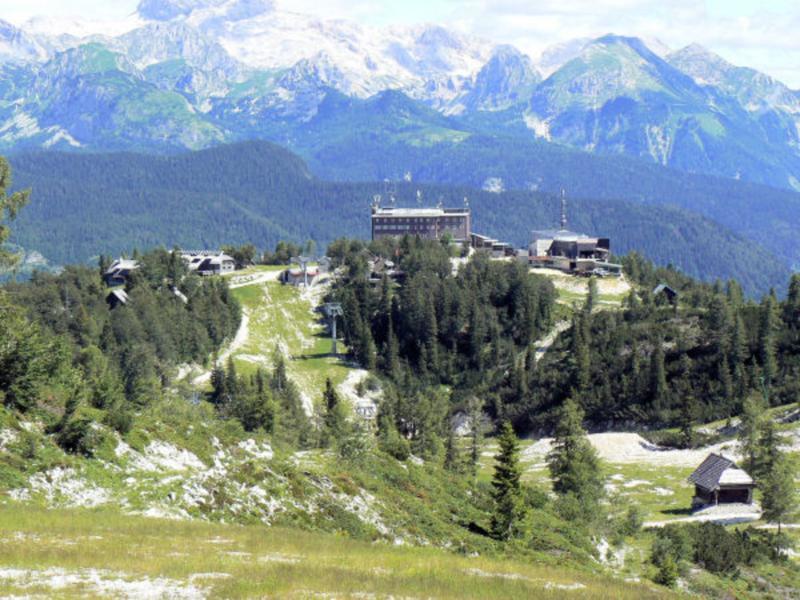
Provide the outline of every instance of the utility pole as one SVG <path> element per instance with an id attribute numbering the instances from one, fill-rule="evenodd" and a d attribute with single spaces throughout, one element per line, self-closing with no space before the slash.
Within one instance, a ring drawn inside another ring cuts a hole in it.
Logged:
<path id="1" fill-rule="evenodd" d="M 313 257 L 305 256 L 300 256 L 296 257 L 292 257 L 291 261 L 299 265 L 303 272 L 304 280 L 304 287 L 308 288 L 308 265 L 313 261 Z"/>
<path id="2" fill-rule="evenodd" d="M 560 222 L 561 230 L 564 231 L 566 230 L 568 222 L 567 221 L 567 207 L 566 194 L 564 189 L 562 187 L 561 194 L 561 217 Z"/>
<path id="3" fill-rule="evenodd" d="M 327 303 L 324 308 L 327 315 L 331 320 L 332 344 L 332 354 L 337 356 L 337 316 L 343 316 L 343 310 L 340 303 Z"/>

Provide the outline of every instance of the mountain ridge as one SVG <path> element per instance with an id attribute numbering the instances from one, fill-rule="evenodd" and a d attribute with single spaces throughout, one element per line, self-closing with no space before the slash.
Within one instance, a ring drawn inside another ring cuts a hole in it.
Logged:
<path id="1" fill-rule="evenodd" d="M 444 114 L 490 120 L 493 112 L 507 112 L 506 121 L 531 137 L 540 137 L 590 152 L 624 154 L 690 172 L 701 172 L 800 190 L 800 101 L 794 91 L 765 75 L 743 68 L 725 67 L 730 76 L 712 85 L 697 74 L 721 64 L 719 57 L 696 51 L 693 61 L 681 60 L 681 51 L 671 52 L 658 41 L 609 34 L 592 40 L 579 39 L 543 53 L 538 61 L 509 46 L 468 36 L 439 25 L 372 28 L 346 21 L 319 19 L 285 9 L 283 4 L 259 0 L 148 0 L 121 26 L 109 26 L 109 33 L 86 35 L 87 25 L 64 23 L 62 29 L 77 32 L 58 34 L 58 24 L 31 22 L 32 34 L 19 27 L 4 37 L 19 40 L 12 51 L 0 52 L 0 61 L 23 68 L 22 79 L 47 78 L 47 62 L 85 43 L 101 44 L 132 62 L 143 80 L 147 69 L 162 92 L 182 95 L 206 132 L 184 137 L 164 134 L 158 125 L 145 141 L 128 131 L 140 122 L 116 114 L 113 128 L 92 140 L 73 124 L 89 114 L 69 115 L 73 123 L 53 121 L 47 124 L 62 129 L 82 146 L 102 151 L 110 148 L 164 152 L 261 137 L 258 120 L 283 121 L 283 129 L 304 125 L 315 113 L 329 88 L 360 100 L 394 89 Z M 48 108 L 38 96 L 17 92 L 0 96 L 0 149 L 12 150 L 19 146 L 43 146 L 41 135 L 16 126 L 20 118 L 46 123 Z M 222 119 L 234 123 L 235 137 L 220 130 L 221 139 L 207 131 L 220 128 L 219 117 L 232 102 L 241 105 Z M 153 120 L 168 121 L 172 114 L 155 100 L 147 112 Z M 140 90 L 126 89 L 139 103 L 147 94 Z M 260 107 L 255 123 L 247 106 Z M 102 97 L 105 90 L 98 84 L 90 92 Z M 115 139 L 131 140 L 120 148 Z M 25 88 L 15 80 L 16 91 Z"/>
<path id="2" fill-rule="evenodd" d="M 152 246 L 215 247 L 229 243 L 253 243 L 265 249 L 287 237 L 299 243 L 313 238 L 321 248 L 340 236 L 369 237 L 369 201 L 386 186 L 382 183 L 325 182 L 313 176 L 301 158 L 275 145 L 263 142 L 247 142 L 171 156 L 124 153 L 107 154 L 39 153 L 11 156 L 16 186 L 34 188 L 31 203 L 15 224 L 14 242 L 29 250 L 38 250 L 54 262 L 86 262 L 101 253 L 115 254 Z M 790 273 L 774 255 L 700 215 L 671 206 L 645 206 L 614 200 L 599 202 L 588 197 L 571 197 L 571 227 L 591 233 L 610 235 L 616 252 L 641 251 L 661 264 L 671 264 L 707 279 L 737 277 L 751 296 L 765 292 L 772 286 L 783 289 Z M 414 206 L 417 190 L 426 198 L 440 198 L 445 203 L 460 204 L 467 195 L 473 211 L 475 230 L 521 246 L 528 244 L 530 229 L 550 227 L 557 222 L 557 198 L 554 194 L 512 191 L 498 194 L 466 188 L 406 183 L 396 185 L 399 202 Z"/>

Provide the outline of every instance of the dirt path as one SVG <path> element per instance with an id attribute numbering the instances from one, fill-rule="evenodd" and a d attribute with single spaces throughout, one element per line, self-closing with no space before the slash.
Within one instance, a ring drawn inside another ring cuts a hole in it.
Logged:
<path id="1" fill-rule="evenodd" d="M 534 342 L 535 350 L 534 362 L 538 362 L 542 358 L 554 343 L 560 334 L 566 331 L 570 328 L 571 324 L 569 321 L 559 321 L 544 339 Z"/>
<path id="2" fill-rule="evenodd" d="M 283 271 L 276 270 L 274 271 L 269 271 L 248 276 L 232 277 L 229 286 L 230 289 L 236 289 L 247 286 L 263 284 L 265 283 L 279 280 L 280 276 Z"/>
<path id="3" fill-rule="evenodd" d="M 245 345 L 249 336 L 249 332 L 250 316 L 248 311 L 243 310 L 241 322 L 236 334 L 231 342 L 219 355 L 217 361 L 217 365 L 224 364 L 231 355 Z M 192 385 L 199 386 L 204 385 L 210 381 L 211 375 L 211 370 L 208 370 L 192 380 Z"/>
<path id="4" fill-rule="evenodd" d="M 644 522 L 643 527 L 663 527 L 669 524 L 680 523 L 705 522 L 714 522 L 719 524 L 728 525 L 751 522 L 759 520 L 762 514 L 761 507 L 757 504 L 721 504 L 716 506 L 711 506 L 697 511 L 690 516 L 667 520 Z"/>

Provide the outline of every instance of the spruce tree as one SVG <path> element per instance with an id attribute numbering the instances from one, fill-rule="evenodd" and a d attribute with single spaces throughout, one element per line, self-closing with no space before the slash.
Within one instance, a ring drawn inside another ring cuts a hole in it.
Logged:
<path id="1" fill-rule="evenodd" d="M 588 285 L 588 292 L 586 300 L 585 308 L 585 312 L 591 314 L 595 307 L 596 307 L 599 294 L 598 290 L 598 286 L 596 277 L 592 276 L 589 280 Z"/>
<path id="2" fill-rule="evenodd" d="M 681 441 L 681 445 L 685 448 L 690 448 L 694 445 L 695 400 L 690 390 L 684 390 L 681 398 L 681 402 L 678 423 Z"/>
<path id="3" fill-rule="evenodd" d="M 214 362 L 215 366 L 212 370 L 211 377 L 212 392 L 210 398 L 212 403 L 218 406 L 223 404 L 227 388 L 226 385 L 226 376 L 224 368 L 215 361 Z"/>
<path id="4" fill-rule="evenodd" d="M 666 375 L 665 360 L 662 338 L 656 337 L 654 344 L 654 350 L 651 356 L 650 375 L 650 397 L 652 405 L 658 412 L 662 410 L 669 404 L 669 393 Z"/>
<path id="5" fill-rule="evenodd" d="M 473 396 L 468 403 L 468 421 L 470 425 L 470 467 L 473 477 L 477 476 L 478 467 L 480 458 L 480 453 L 483 441 L 483 407 L 482 403 L 478 398 Z"/>
<path id="6" fill-rule="evenodd" d="M 776 332 L 778 329 L 778 322 L 777 301 L 773 293 L 765 297 L 760 306 L 759 347 L 759 358 L 761 363 L 761 367 L 767 388 L 768 390 L 773 384 L 777 376 L 778 367 L 776 354 L 777 352 Z"/>
<path id="7" fill-rule="evenodd" d="M 494 537 L 500 540 L 507 540 L 514 536 L 516 529 L 524 516 L 524 508 L 522 498 L 521 477 L 522 471 L 519 460 L 519 450 L 517 437 L 510 423 L 504 422 L 499 439 L 499 451 L 495 458 L 496 464 L 492 484 L 493 488 L 492 495 L 495 506 L 491 524 L 491 530 Z"/>
<path id="8" fill-rule="evenodd" d="M 454 472 L 460 471 L 462 466 L 462 462 L 457 439 L 453 427 L 449 425 L 445 445 L 444 468 L 449 471 Z"/>
<path id="9" fill-rule="evenodd" d="M 761 399 L 757 397 L 751 397 L 745 400 L 740 418 L 740 422 L 738 434 L 742 454 L 745 459 L 746 467 L 749 472 L 755 475 L 759 459 L 759 438 L 766 407 Z"/>
<path id="10" fill-rule="evenodd" d="M 326 435 L 324 441 L 327 445 L 330 441 L 334 441 L 342 439 L 346 433 L 347 427 L 347 416 L 343 406 L 330 378 L 328 378 L 323 396 L 323 403 L 325 407 L 324 423 Z"/>
<path id="11" fill-rule="evenodd" d="M 762 499 L 763 517 L 766 521 L 778 524 L 778 534 L 781 534 L 781 524 L 786 520 L 787 516 L 793 513 L 797 507 L 797 495 L 795 481 L 795 469 L 790 459 L 784 454 L 780 454 L 772 465 L 770 471 L 764 476 L 760 485 L 762 492 Z"/>
<path id="12" fill-rule="evenodd" d="M 590 443 L 583 428 L 583 412 L 574 400 L 570 399 L 563 404 L 555 429 L 552 449 L 547 459 L 554 490 L 560 497 L 570 497 L 580 503 L 582 516 L 588 519 L 596 510 L 604 492 L 604 482 L 601 474 L 599 458 Z"/>

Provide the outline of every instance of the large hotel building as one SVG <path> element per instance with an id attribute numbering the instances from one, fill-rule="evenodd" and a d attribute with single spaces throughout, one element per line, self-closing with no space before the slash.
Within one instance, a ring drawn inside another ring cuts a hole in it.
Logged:
<path id="1" fill-rule="evenodd" d="M 446 234 L 450 234 L 454 241 L 465 242 L 470 240 L 471 217 L 470 208 L 406 208 L 384 207 L 373 205 L 372 210 L 372 240 L 388 237 L 417 236 L 423 239 L 439 239 Z"/>

